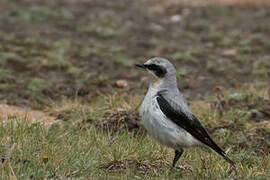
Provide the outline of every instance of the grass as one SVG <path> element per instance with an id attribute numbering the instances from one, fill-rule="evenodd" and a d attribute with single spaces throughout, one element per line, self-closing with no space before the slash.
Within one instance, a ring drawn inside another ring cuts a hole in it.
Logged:
<path id="1" fill-rule="evenodd" d="M 128 178 L 137 179 L 162 178 L 177 179 L 175 178 L 191 179 L 227 179 L 231 177 L 239 179 L 268 179 L 270 175 L 270 156 L 265 152 L 264 145 L 258 144 L 261 135 L 269 133 L 269 130 L 259 127 L 257 122 L 250 120 L 246 108 L 233 107 L 224 111 L 223 115 L 219 115 L 218 111 L 214 111 L 209 104 L 218 99 L 192 103 L 192 108 L 206 127 L 210 128 L 226 124 L 232 124 L 232 128 L 219 128 L 211 135 L 222 148 L 228 153 L 229 157 L 235 161 L 237 165 L 238 174 L 229 174 L 230 165 L 214 153 L 204 149 L 197 148 L 187 149 L 174 170 L 170 172 L 170 167 L 173 156 L 173 150 L 160 145 L 149 136 L 142 133 L 135 134 L 127 131 L 105 131 L 95 126 L 93 122 L 99 122 L 105 114 L 122 109 L 135 109 L 142 97 L 137 95 L 130 98 L 129 94 L 123 93 L 106 96 L 100 96 L 93 103 L 83 104 L 78 101 L 65 100 L 60 104 L 53 105 L 46 112 L 65 121 L 48 127 L 38 123 L 29 124 L 25 118 L 19 119 L 13 116 L 7 124 L 1 124 L 0 131 L 1 174 L 2 179 L 16 178 L 21 179 L 37 179 L 52 178 L 56 179 L 77 178 L 81 179 L 90 178 L 102 179 L 107 178 L 124 179 Z M 91 119 L 89 128 L 81 129 L 81 123 L 85 123 L 87 119 Z M 224 100 L 230 102 L 230 91 L 225 91 Z M 265 86 L 255 89 L 264 97 Z M 251 92 L 243 87 L 241 91 L 243 96 Z M 255 132 L 255 139 L 250 139 Z M 254 99 L 252 103 L 258 103 Z M 261 134 L 257 133 L 259 129 Z"/>

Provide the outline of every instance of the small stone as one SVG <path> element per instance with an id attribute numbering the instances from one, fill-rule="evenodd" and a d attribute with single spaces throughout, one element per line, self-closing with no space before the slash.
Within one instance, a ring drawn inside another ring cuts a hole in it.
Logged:
<path id="1" fill-rule="evenodd" d="M 40 65 L 43 67 L 47 67 L 49 65 L 49 61 L 46 59 L 41 59 L 40 61 Z"/>
<path id="2" fill-rule="evenodd" d="M 228 56 L 229 57 L 238 55 L 237 54 L 237 50 L 235 49 L 227 49 L 223 51 L 222 54 L 224 56 Z"/>
<path id="3" fill-rule="evenodd" d="M 126 80 L 117 80 L 116 82 L 116 86 L 119 88 L 125 88 L 129 85 L 128 84 Z"/>
<path id="4" fill-rule="evenodd" d="M 181 21 L 182 19 L 181 15 L 176 14 L 176 15 L 171 16 L 170 20 L 172 21 L 170 22 L 176 23 Z"/>

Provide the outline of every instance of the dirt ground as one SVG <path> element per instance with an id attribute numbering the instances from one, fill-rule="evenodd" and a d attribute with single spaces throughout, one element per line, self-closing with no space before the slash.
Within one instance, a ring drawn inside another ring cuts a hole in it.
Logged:
<path id="1" fill-rule="evenodd" d="M 92 101 L 97 94 L 103 93 L 126 92 L 135 93 L 146 90 L 146 74 L 133 67 L 134 63 L 143 62 L 152 57 L 159 56 L 169 58 L 175 65 L 178 71 L 179 86 L 189 99 L 201 99 L 205 96 L 213 93 L 216 87 L 234 88 L 243 83 L 251 83 L 270 82 L 270 12 L 266 1 L 256 1 L 255 5 L 248 1 L 222 1 L 218 3 L 198 1 L 191 3 L 187 1 L 171 1 L 119 0 L 114 1 L 98 0 L 66 0 L 52 1 L 32 0 L 10 1 L 0 1 L 0 102 L 4 103 L 41 109 L 51 103 L 64 98 L 82 97 L 83 101 Z M 120 88 L 116 84 L 116 80 L 124 80 L 128 83 Z"/>

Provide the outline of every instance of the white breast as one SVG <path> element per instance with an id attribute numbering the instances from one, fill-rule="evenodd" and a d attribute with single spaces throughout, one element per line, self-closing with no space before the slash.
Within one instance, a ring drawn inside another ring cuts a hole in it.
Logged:
<path id="1" fill-rule="evenodd" d="M 149 134 L 162 144 L 175 149 L 179 149 L 180 148 L 194 146 L 202 144 L 190 134 L 176 124 L 174 123 L 165 116 L 160 109 L 158 103 L 156 99 L 156 92 L 157 92 L 155 88 L 150 88 L 140 108 L 139 112 L 142 119 L 142 123 Z"/>

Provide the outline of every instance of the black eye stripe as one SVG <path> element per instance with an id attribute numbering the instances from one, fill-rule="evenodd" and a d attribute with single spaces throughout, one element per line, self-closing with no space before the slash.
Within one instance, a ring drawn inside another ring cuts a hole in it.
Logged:
<path id="1" fill-rule="evenodd" d="M 148 64 L 150 65 L 145 65 L 146 68 L 152 71 L 159 77 L 164 77 L 167 72 L 165 68 L 161 66 L 154 64 Z"/>
<path id="2" fill-rule="evenodd" d="M 156 70 L 160 68 L 159 66 L 154 64 L 149 64 L 151 65 L 145 65 L 147 69 L 152 70 Z"/>

